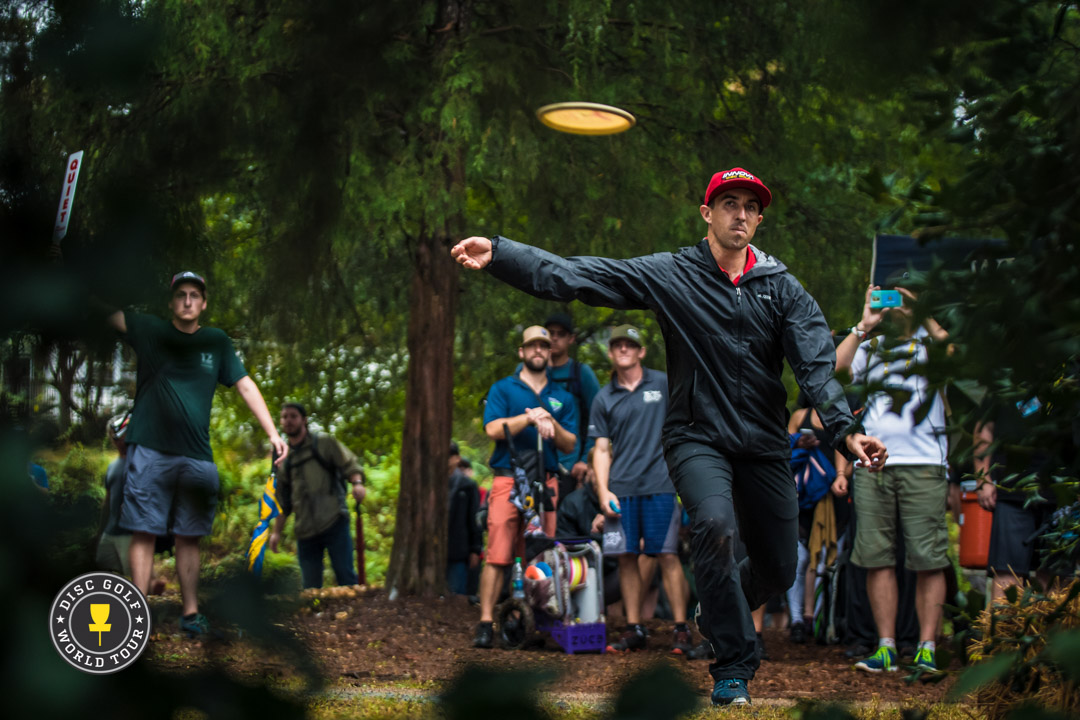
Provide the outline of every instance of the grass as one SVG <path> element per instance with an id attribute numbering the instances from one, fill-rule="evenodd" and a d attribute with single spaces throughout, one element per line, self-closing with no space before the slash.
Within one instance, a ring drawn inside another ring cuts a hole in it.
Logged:
<path id="1" fill-rule="evenodd" d="M 912 717 L 924 717 L 928 720 L 971 720 L 979 717 L 967 707 L 960 705 L 937 704 L 929 707 L 917 704 L 899 706 L 872 701 L 855 705 L 830 705 L 819 703 L 788 705 L 758 703 L 748 708 L 712 708 L 703 697 L 699 710 L 683 717 L 687 720 L 711 720 L 730 717 L 745 720 L 750 716 L 755 720 L 799 720 L 810 717 L 825 719 L 851 717 L 860 720 L 901 720 Z M 335 720 L 347 718 L 355 720 L 396 720 L 400 718 L 415 718 L 419 720 L 443 720 L 448 716 L 433 695 L 398 692 L 390 687 L 384 690 L 363 692 L 353 697 L 323 696 L 311 702 L 309 712 L 312 720 Z M 559 700 L 547 697 L 540 704 L 541 716 L 557 720 L 599 720 L 612 717 L 610 701 Z M 490 713 L 473 715 L 478 720 L 501 717 L 502 713 L 492 708 Z"/>

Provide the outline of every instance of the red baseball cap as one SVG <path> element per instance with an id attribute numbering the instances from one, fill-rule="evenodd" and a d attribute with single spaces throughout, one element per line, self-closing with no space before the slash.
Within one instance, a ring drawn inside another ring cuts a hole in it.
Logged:
<path id="1" fill-rule="evenodd" d="M 718 192 L 731 189 L 746 189 L 752 191 L 759 199 L 762 211 L 770 204 L 772 199 L 771 193 L 761 180 L 743 168 L 736 167 L 729 170 L 721 171 L 713 175 L 706 191 L 704 204 L 709 205 L 711 201 Z"/>

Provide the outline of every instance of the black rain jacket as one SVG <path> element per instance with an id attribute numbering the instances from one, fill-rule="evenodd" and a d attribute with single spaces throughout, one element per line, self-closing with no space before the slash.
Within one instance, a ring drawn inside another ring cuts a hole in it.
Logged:
<path id="1" fill-rule="evenodd" d="M 666 345 L 670 397 L 662 437 L 665 450 L 686 441 L 703 442 L 731 458 L 790 458 L 785 389 L 781 381 L 783 360 L 786 356 L 798 383 L 819 414 L 834 446 L 851 459 L 842 439 L 856 424 L 834 373 L 835 351 L 830 332 L 819 306 L 780 261 L 752 246 L 756 263 L 735 286 L 719 268 L 705 239 L 693 247 L 622 260 L 593 257 L 563 257 L 498 236 L 492 238 L 493 258 L 487 269 L 493 276 L 539 298 L 563 302 L 576 299 L 590 305 L 623 309 L 650 309 L 656 314 Z"/>

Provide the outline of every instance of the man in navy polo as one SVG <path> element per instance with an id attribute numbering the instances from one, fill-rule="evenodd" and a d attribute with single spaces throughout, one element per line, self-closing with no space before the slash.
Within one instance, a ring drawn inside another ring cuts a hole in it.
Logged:
<path id="1" fill-rule="evenodd" d="M 658 560 L 675 621 L 672 653 L 686 655 L 693 645 L 686 619 L 688 587 L 677 552 L 681 512 L 662 452 L 661 432 L 668 405 L 667 374 L 642 367 L 646 352 L 639 329 L 625 324 L 614 329 L 609 340 L 609 358 L 613 366 L 612 380 L 597 394 L 590 412 L 589 437 L 596 442 L 593 459 L 598 498 L 604 517 L 604 554 L 618 556 L 620 585 L 628 624 L 620 638 L 608 646 L 608 652 L 624 652 L 645 648 L 646 633 L 641 621 L 641 607 L 647 583 Z"/>
<path id="2" fill-rule="evenodd" d="M 518 354 L 523 364 L 518 372 L 494 383 L 488 393 L 484 416 L 484 431 L 496 444 L 489 463 L 495 475 L 488 499 L 488 546 L 480 583 L 481 618 L 473 643 L 474 647 L 489 648 L 493 646 L 493 613 L 505 570 L 515 558 L 524 556 L 524 538 L 520 512 L 510 503 L 513 480 L 510 449 L 506 437 L 507 426 L 517 455 L 537 451 L 538 437 L 542 443 L 543 461 L 547 476 L 547 486 L 557 501 L 558 485 L 558 452 L 570 452 L 576 445 L 577 411 L 575 398 L 555 383 L 549 382 L 546 371 L 550 356 L 550 337 L 547 328 L 532 325 L 524 331 Z M 545 512 L 543 516 L 543 530 L 550 536 L 555 536 L 556 512 Z"/>

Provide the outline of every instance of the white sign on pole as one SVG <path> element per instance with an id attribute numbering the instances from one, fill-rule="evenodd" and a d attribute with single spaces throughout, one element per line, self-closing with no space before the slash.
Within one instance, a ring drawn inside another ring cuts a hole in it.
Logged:
<path id="1" fill-rule="evenodd" d="M 68 228 L 79 172 L 81 168 L 84 151 L 79 151 L 70 155 L 67 162 L 65 180 L 63 184 L 53 236 L 53 243 L 58 246 L 66 234 Z"/>

